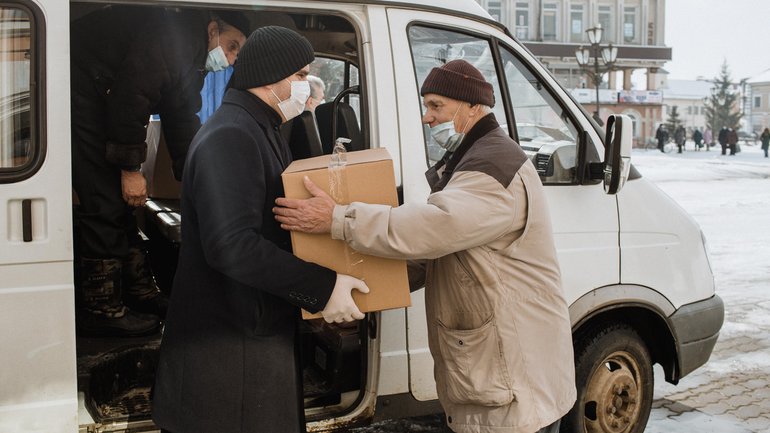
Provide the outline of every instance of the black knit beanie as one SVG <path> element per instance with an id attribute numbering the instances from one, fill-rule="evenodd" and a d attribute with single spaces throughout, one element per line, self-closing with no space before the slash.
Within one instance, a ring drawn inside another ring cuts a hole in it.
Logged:
<path id="1" fill-rule="evenodd" d="M 315 60 L 313 47 L 307 39 L 293 30 L 284 27 L 274 26 L 266 26 L 254 31 L 247 39 L 240 51 L 237 60 L 234 65 L 234 71 L 229 83 L 229 87 L 240 89 L 247 89 L 259 87 L 277 82 L 295 73 Z"/>
<path id="2" fill-rule="evenodd" d="M 241 32 L 246 38 L 251 33 L 250 29 L 250 25 L 249 21 L 243 13 L 235 11 L 223 11 L 216 11 L 212 12 L 213 17 L 215 17 L 223 21 L 227 24 L 235 28 Z M 220 33 L 222 29 L 219 29 Z"/>
<path id="3" fill-rule="evenodd" d="M 436 94 L 457 100 L 467 102 L 473 105 L 482 104 L 491 107 L 495 105 L 495 100 L 492 85 L 487 82 L 479 70 L 466 61 L 462 60 L 453 60 L 441 66 L 432 69 L 423 83 L 420 94 L 423 96 L 430 93 Z"/>

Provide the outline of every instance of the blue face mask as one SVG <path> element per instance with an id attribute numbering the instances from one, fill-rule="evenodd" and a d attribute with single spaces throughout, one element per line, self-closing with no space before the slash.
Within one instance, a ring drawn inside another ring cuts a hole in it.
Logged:
<path id="1" fill-rule="evenodd" d="M 225 69 L 229 66 L 229 62 L 223 50 L 219 44 L 219 35 L 217 38 L 217 45 L 215 48 L 208 52 L 205 68 L 207 71 L 214 72 L 220 71 Z"/>

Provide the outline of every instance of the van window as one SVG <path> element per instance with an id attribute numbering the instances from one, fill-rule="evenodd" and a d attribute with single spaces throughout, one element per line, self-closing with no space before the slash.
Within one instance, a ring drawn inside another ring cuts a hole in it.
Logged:
<path id="1" fill-rule="evenodd" d="M 480 70 L 486 80 L 492 84 L 496 102 L 493 111 L 499 123 L 505 128 L 506 117 L 493 57 L 490 42 L 484 39 L 459 32 L 422 26 L 410 26 L 409 31 L 409 39 L 417 81 L 418 91 L 431 69 L 438 67 L 450 61 L 458 59 L 466 60 Z M 424 133 L 428 165 L 432 165 L 443 156 L 444 149 L 437 144 L 430 135 L 428 126 L 425 124 Z"/>
<path id="2" fill-rule="evenodd" d="M 576 179 L 575 172 L 577 130 L 565 111 L 546 87 L 511 51 L 503 47 L 501 51 L 501 59 L 509 92 L 520 145 L 535 165 L 543 183 L 573 183 Z"/>
<path id="3" fill-rule="evenodd" d="M 344 90 L 349 87 L 359 85 L 359 72 L 357 67 L 349 62 L 337 59 L 318 56 L 310 65 L 311 75 L 315 75 L 321 79 L 325 86 L 323 100 L 319 103 L 331 102 Z M 360 95 L 356 94 L 352 94 L 347 97 L 342 99 L 353 108 L 360 128 L 361 117 L 360 112 Z"/>
<path id="4" fill-rule="evenodd" d="M 32 27 L 31 14 L 20 8 L 0 6 L 0 181 L 10 181 L 18 177 L 19 169 L 31 163 L 36 151 L 36 144 L 33 139 L 33 119 L 31 115 L 31 103 L 33 99 L 31 93 L 31 33 Z"/>

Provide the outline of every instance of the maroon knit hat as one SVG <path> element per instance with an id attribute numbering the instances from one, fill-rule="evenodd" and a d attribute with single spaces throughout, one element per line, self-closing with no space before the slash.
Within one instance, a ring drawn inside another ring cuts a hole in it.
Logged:
<path id="1" fill-rule="evenodd" d="M 491 107 L 495 105 L 495 100 L 492 85 L 487 82 L 479 70 L 466 61 L 457 59 L 432 69 L 423 83 L 420 94 L 423 96 L 430 93 L 436 94 L 457 100 L 467 102 L 473 105 L 482 104 Z"/>

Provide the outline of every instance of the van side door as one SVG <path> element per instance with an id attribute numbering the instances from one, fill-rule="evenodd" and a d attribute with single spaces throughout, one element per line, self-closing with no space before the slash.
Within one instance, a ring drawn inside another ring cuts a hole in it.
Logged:
<path id="1" fill-rule="evenodd" d="M 51 432 L 74 432 L 78 429 L 76 380 L 72 226 L 72 197 L 70 174 L 69 33 L 69 2 L 58 0 L 45 0 L 36 3 L 28 0 L 8 0 L 0 4 L 0 348 L 0 431 Z"/>
<path id="2" fill-rule="evenodd" d="M 588 155 L 603 155 L 600 137 L 579 109 L 543 66 L 521 46 L 498 29 L 484 23 L 450 15 L 390 8 L 388 13 L 395 69 L 404 198 L 405 202 L 424 202 L 430 192 L 423 173 L 441 157 L 441 149 L 431 141 L 429 133 L 421 123 L 421 99 L 418 90 L 431 68 L 461 57 L 475 65 L 493 86 L 496 102 L 493 111 L 500 125 L 520 144 L 540 173 L 549 203 L 567 303 L 594 289 L 619 282 L 619 259 L 617 201 L 604 193 L 601 183 L 579 184 L 576 167 L 578 146 L 590 146 Z M 407 310 L 407 335 L 409 359 L 410 391 L 417 400 L 436 398 L 432 359 L 428 351 L 423 294 L 418 291 L 412 295 L 413 306 Z"/>

